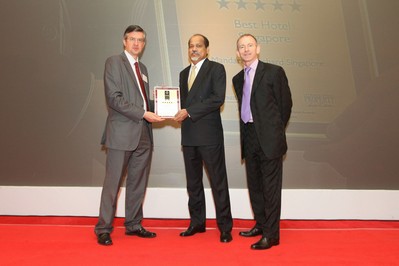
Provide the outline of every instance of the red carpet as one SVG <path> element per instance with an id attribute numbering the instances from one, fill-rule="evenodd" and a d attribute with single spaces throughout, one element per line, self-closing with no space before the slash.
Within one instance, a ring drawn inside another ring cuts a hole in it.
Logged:
<path id="1" fill-rule="evenodd" d="M 209 220 L 207 224 L 207 232 L 183 239 L 179 234 L 188 224 L 188 220 L 166 220 L 146 219 L 143 223 L 146 228 L 156 232 L 158 236 L 154 239 L 143 239 L 133 236 L 124 236 L 123 219 L 118 218 L 115 223 L 116 227 L 112 236 L 114 245 L 107 247 L 98 245 L 93 230 L 97 218 L 61 217 L 18 217 L 0 216 L 0 265 L 7 265 L 247 265 L 381 265 L 399 265 L 399 221 L 281 221 L 281 244 L 269 250 L 255 251 L 248 247 L 259 238 L 244 238 L 237 235 L 240 230 L 252 227 L 253 222 L 245 220 L 234 220 L 233 241 L 227 244 L 219 242 L 219 233 L 215 228 L 215 220 Z"/>

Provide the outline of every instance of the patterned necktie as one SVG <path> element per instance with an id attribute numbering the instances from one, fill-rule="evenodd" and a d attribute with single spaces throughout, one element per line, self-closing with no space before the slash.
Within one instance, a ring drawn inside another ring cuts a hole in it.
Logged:
<path id="1" fill-rule="evenodd" d="M 196 77 L 196 67 L 197 66 L 193 65 L 191 71 L 191 72 L 188 83 L 188 90 L 190 90 L 193 84 Z"/>
<path id="2" fill-rule="evenodd" d="M 251 69 L 252 68 L 248 67 L 244 69 L 245 72 L 245 76 L 243 88 L 243 92 L 241 108 L 241 119 L 242 119 L 244 123 L 246 123 L 250 121 L 251 113 L 250 107 L 251 89 L 251 82 L 249 73 Z"/>
<path id="3" fill-rule="evenodd" d="M 136 62 L 134 63 L 136 72 L 139 82 L 141 91 L 143 95 L 145 103 L 146 111 L 148 111 L 148 103 L 147 96 L 145 90 L 144 81 L 143 83 L 142 77 L 138 64 L 138 62 Z"/>

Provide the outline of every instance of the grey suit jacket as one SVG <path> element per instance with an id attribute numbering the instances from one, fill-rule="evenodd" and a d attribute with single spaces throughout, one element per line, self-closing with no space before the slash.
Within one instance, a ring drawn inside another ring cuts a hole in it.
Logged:
<path id="1" fill-rule="evenodd" d="M 286 153 L 287 149 L 285 130 L 290 117 L 292 105 L 291 93 L 286 75 L 283 68 L 279 66 L 259 61 L 255 74 L 252 87 L 250 105 L 256 131 L 260 145 L 267 158 L 272 159 L 278 158 Z M 233 84 L 239 104 L 239 112 L 241 112 L 241 107 L 243 90 L 244 76 L 243 70 L 233 77 Z M 243 149 L 243 129 L 244 123 L 240 118 L 241 145 L 242 149 L 242 158 L 244 158 Z"/>
<path id="2" fill-rule="evenodd" d="M 109 57 L 105 62 L 104 81 L 105 96 L 108 109 L 108 115 L 104 132 L 101 143 L 112 149 L 125 150 L 135 150 L 139 142 L 143 125 L 148 122 L 143 119 L 144 111 L 143 107 L 144 103 L 138 83 L 135 78 L 133 70 L 124 52 L 122 54 Z M 145 89 L 149 99 L 149 89 L 147 68 L 140 61 L 139 65 L 141 73 L 147 77 L 147 83 L 144 79 Z M 153 101 L 150 101 L 149 106 L 150 110 L 153 110 Z M 152 131 L 151 124 L 149 124 L 151 139 L 152 141 Z"/>
<path id="3" fill-rule="evenodd" d="M 183 121 L 181 127 L 182 139 L 181 143 L 185 146 L 197 146 L 223 144 L 223 129 L 221 120 L 220 109 L 224 102 L 226 89 L 226 74 L 224 66 L 219 63 L 205 59 L 198 73 L 190 91 L 188 91 L 188 80 L 190 65 L 181 72 L 179 81 L 181 93 L 181 108 L 187 110 L 190 116 Z"/>

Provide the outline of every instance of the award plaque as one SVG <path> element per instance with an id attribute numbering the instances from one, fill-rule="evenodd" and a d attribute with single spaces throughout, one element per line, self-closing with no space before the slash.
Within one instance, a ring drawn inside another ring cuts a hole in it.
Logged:
<path id="1" fill-rule="evenodd" d="M 155 113 L 160 116 L 166 118 L 170 118 L 174 117 L 176 113 L 180 110 L 180 92 L 179 87 L 173 87 L 157 86 L 155 87 L 154 88 L 154 95 Z"/>

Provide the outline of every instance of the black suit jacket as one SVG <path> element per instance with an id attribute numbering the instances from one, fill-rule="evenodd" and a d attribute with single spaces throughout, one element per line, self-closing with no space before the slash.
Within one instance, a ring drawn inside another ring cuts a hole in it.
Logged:
<path id="1" fill-rule="evenodd" d="M 285 72 L 283 68 L 279 66 L 259 61 L 255 74 L 252 88 L 250 105 L 256 131 L 260 145 L 267 158 L 272 159 L 280 157 L 286 153 L 287 149 L 285 130 L 291 114 L 292 102 L 290 90 Z M 239 104 L 239 112 L 241 112 L 242 95 L 243 91 L 244 75 L 243 70 L 233 77 L 233 84 Z M 243 147 L 243 129 L 244 123 L 240 118 L 241 146 L 242 158 L 244 158 Z"/>
<path id="2" fill-rule="evenodd" d="M 189 115 L 182 123 L 181 127 L 182 139 L 181 144 L 184 146 L 194 146 L 213 145 L 223 143 L 223 130 L 221 121 L 220 108 L 223 104 L 225 99 L 226 85 L 226 74 L 224 66 L 219 63 L 205 59 L 198 73 L 190 91 L 188 91 L 188 79 L 191 65 L 180 72 L 179 82 L 181 93 L 181 108 L 187 110 Z"/>

